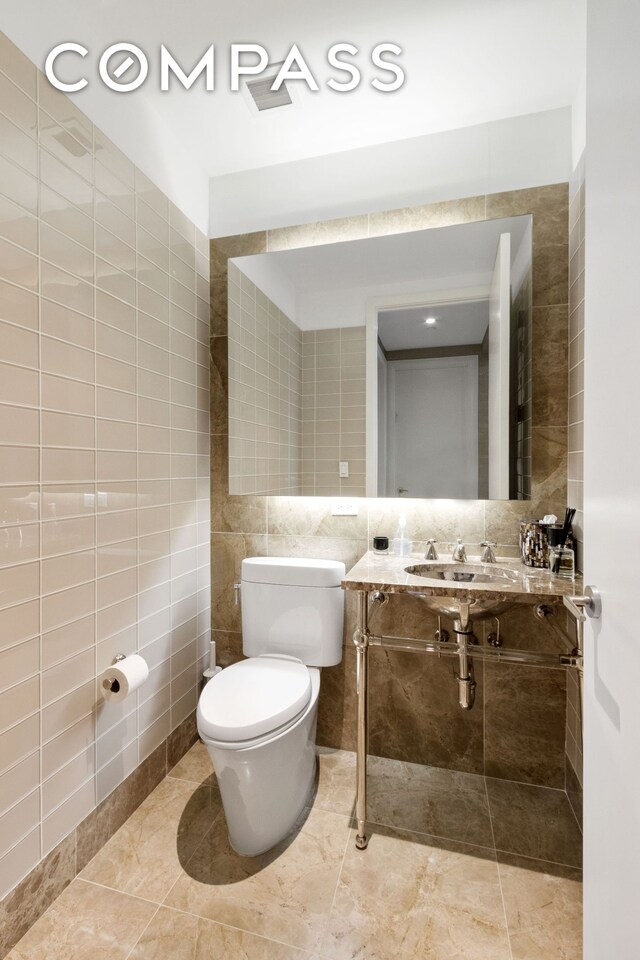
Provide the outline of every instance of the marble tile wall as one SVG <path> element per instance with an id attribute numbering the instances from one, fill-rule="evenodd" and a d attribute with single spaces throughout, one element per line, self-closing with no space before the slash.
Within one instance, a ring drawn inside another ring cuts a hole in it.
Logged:
<path id="1" fill-rule="evenodd" d="M 302 425 L 302 335 L 298 327 L 234 264 L 229 264 L 229 484 L 233 494 L 293 495 L 301 493 Z"/>
<path id="2" fill-rule="evenodd" d="M 302 331 L 232 261 L 228 270 L 228 291 L 229 489 L 233 495 L 296 495 L 315 496 L 334 495 L 363 496 L 365 491 L 365 327 Z M 339 478 L 339 461 L 348 462 L 349 477 Z"/>
<path id="3" fill-rule="evenodd" d="M 193 713 L 210 630 L 209 369 L 209 260 L 207 239 L 66 97 L 53 89 L 35 66 L 0 33 L 0 665 L 0 897 L 4 896 L 58 846 Z M 105 705 L 98 695 L 97 676 L 117 654 L 139 651 L 147 660 L 151 675 L 142 689 L 120 705 Z"/>
<path id="4" fill-rule="evenodd" d="M 553 511 L 562 516 L 566 502 L 567 363 L 568 347 L 568 184 L 555 185 L 211 240 L 212 421 L 212 629 L 223 664 L 242 657 L 240 612 L 232 585 L 239 579 L 241 559 L 252 554 L 332 557 L 353 565 L 376 534 L 393 535 L 400 511 L 408 516 L 409 534 L 418 549 L 432 536 L 445 548 L 460 535 L 474 554 L 484 538 L 498 542 L 498 553 L 516 554 L 519 518 Z M 522 502 L 370 499 L 357 500 L 358 517 L 333 517 L 328 497 L 230 497 L 228 482 L 227 392 L 224 373 L 227 344 L 227 260 L 232 257 L 520 214 L 533 215 L 532 370 L 532 500 L 524 507 Z M 495 665 L 477 671 L 478 693 L 475 710 L 465 714 L 457 708 L 451 663 L 411 654 L 372 651 L 372 752 L 381 755 L 564 788 L 564 730 L 566 682 L 565 671 Z M 344 657 L 340 666 L 323 671 L 318 728 L 319 743 L 351 749 L 354 745 L 355 667 L 351 638 L 354 625 L 353 598 L 347 598 Z M 503 634 L 508 641 L 535 648 L 558 649 L 556 636 L 527 609 L 515 610 L 502 619 Z M 421 609 L 413 613 L 389 604 L 390 632 L 401 633 L 403 628 L 432 631 L 436 625 Z"/>

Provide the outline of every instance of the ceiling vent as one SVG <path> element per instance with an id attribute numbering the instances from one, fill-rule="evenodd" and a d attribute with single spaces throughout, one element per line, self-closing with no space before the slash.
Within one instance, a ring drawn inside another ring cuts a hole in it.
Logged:
<path id="1" fill-rule="evenodd" d="M 280 85 L 277 91 L 270 90 L 282 63 L 275 63 L 270 65 L 258 76 L 244 80 L 241 88 L 245 98 L 253 114 L 262 113 L 280 107 L 290 105 L 294 102 L 285 82 Z"/>
<path id="2" fill-rule="evenodd" d="M 266 78 L 261 77 L 247 82 L 248 90 L 256 105 L 258 111 L 261 112 L 278 107 L 287 105 L 292 103 L 290 95 L 285 83 L 283 83 L 277 91 L 270 90 L 273 82 L 273 78 Z"/>

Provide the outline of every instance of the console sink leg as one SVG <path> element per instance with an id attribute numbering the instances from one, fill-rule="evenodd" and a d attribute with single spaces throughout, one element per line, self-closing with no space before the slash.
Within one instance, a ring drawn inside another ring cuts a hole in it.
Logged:
<path id="1" fill-rule="evenodd" d="M 353 638 L 356 649 L 357 721 L 357 791 L 356 806 L 357 834 L 355 844 L 357 849 L 364 850 L 368 844 L 368 838 L 366 834 L 366 776 L 368 741 L 368 665 L 369 643 L 368 618 L 368 592 L 358 591 L 358 610 L 357 623 Z"/>

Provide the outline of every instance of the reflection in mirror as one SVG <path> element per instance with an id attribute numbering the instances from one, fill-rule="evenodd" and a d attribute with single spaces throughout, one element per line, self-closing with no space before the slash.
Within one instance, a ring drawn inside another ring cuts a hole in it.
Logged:
<path id="1" fill-rule="evenodd" d="M 400 307 L 378 311 L 377 378 L 379 413 L 377 417 L 378 455 L 377 489 L 381 495 L 421 497 L 486 498 L 488 494 L 488 413 L 489 309 L 488 298 L 424 304 L 416 307 Z"/>
<path id="2" fill-rule="evenodd" d="M 238 258 L 229 262 L 229 481 L 231 494 L 528 499 L 531 489 L 531 216 L 523 216 Z"/>

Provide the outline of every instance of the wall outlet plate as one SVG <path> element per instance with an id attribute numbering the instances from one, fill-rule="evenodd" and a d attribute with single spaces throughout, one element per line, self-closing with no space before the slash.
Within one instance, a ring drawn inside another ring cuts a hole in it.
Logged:
<path id="1" fill-rule="evenodd" d="M 340 500 L 333 501 L 332 510 L 332 516 L 358 516 L 358 506 L 354 501 Z"/>

